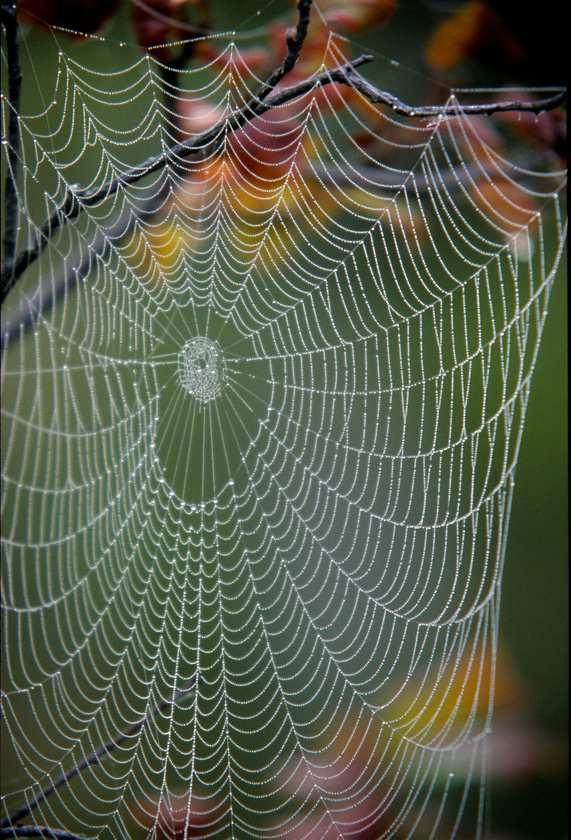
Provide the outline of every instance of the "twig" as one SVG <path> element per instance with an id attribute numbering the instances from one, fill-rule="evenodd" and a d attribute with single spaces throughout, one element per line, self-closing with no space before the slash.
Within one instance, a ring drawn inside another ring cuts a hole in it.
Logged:
<path id="1" fill-rule="evenodd" d="M 423 118 L 443 115 L 450 109 L 445 105 L 436 105 L 432 106 L 422 105 L 416 106 L 405 103 L 397 97 L 390 93 L 377 88 L 361 76 L 355 73 L 350 69 L 340 68 L 332 72 L 335 81 L 347 84 L 364 95 L 370 102 L 389 105 L 397 114 L 409 117 Z M 562 90 L 552 96 L 532 102 L 520 100 L 516 100 L 487 103 L 481 103 L 461 106 L 461 112 L 467 114 L 492 115 L 496 113 L 512 111 L 538 113 L 556 108 L 566 100 L 566 90 Z"/>
<path id="2" fill-rule="evenodd" d="M 31 837 L 56 838 L 56 840 L 87 840 L 85 837 L 71 833 L 67 831 L 41 826 L 14 826 L 9 828 L 0 828 L 0 838 Z"/>
<path id="3" fill-rule="evenodd" d="M 155 706 L 145 717 L 103 744 L 69 769 L 63 772 L 53 781 L 39 792 L 34 798 L 4 819 L 0 823 L 0 828 L 3 832 L 7 827 L 12 831 L 11 824 L 21 821 L 25 817 L 57 789 L 68 782 L 88 767 L 98 763 L 110 754 L 126 740 L 141 731 L 148 722 L 153 720 L 160 712 L 169 706 L 174 704 L 195 688 L 196 682 L 194 676 L 189 683 L 178 691 L 174 697 L 165 700 Z M 43 829 L 47 832 L 51 829 Z M 47 834 L 42 836 L 51 836 Z"/>
<path id="4" fill-rule="evenodd" d="M 295 30 L 290 30 L 286 34 L 287 53 L 283 61 L 270 75 L 257 95 L 257 100 L 260 101 L 265 99 L 282 79 L 293 69 L 297 61 L 307 34 L 309 24 L 312 0 L 299 0 L 297 5 L 298 15 L 298 20 Z"/>
<path id="5" fill-rule="evenodd" d="M 8 163 L 5 182 L 5 203 L 6 213 L 4 237 L 4 272 L 9 276 L 13 266 L 16 248 L 18 213 L 17 176 L 20 136 L 19 119 L 21 80 L 21 72 L 19 60 L 17 10 L 16 2 L 8 2 L 2 0 L 0 10 L 2 23 L 5 31 L 8 74 L 8 124 L 7 149 Z"/>

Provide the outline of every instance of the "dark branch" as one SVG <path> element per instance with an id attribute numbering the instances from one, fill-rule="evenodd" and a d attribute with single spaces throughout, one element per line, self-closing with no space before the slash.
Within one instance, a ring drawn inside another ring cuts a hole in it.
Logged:
<path id="1" fill-rule="evenodd" d="M 5 272 L 8 277 L 13 267 L 16 248 L 18 215 L 17 174 L 20 138 L 19 119 L 21 80 L 21 73 L 19 61 L 17 11 L 16 2 L 8 2 L 2 0 L 0 11 L 2 24 L 4 28 L 6 40 L 6 53 L 8 73 L 8 125 L 7 148 L 8 163 L 5 184 L 5 201 L 4 260 Z"/>
<path id="2" fill-rule="evenodd" d="M 422 105 L 416 106 L 405 103 L 392 94 L 377 88 L 362 77 L 349 69 L 340 68 L 332 72 L 335 81 L 349 85 L 362 94 L 371 102 L 388 105 L 399 115 L 421 118 L 439 116 L 454 112 L 456 108 L 450 108 L 447 104 L 430 106 Z M 549 97 L 531 102 L 519 100 L 472 104 L 458 106 L 463 114 L 491 115 L 501 112 L 529 112 L 537 114 L 541 112 L 553 109 L 564 103 L 567 91 L 563 90 Z"/>
<path id="3" fill-rule="evenodd" d="M 66 771 L 62 772 L 59 776 L 43 789 L 32 799 L 0 822 L 0 828 L 3 832 L 14 823 L 19 822 L 56 790 L 90 766 L 98 763 L 109 755 L 124 742 L 138 733 L 163 710 L 184 697 L 195 688 L 196 681 L 193 677 L 190 682 L 176 693 L 173 697 L 163 701 L 155 706 L 145 717 L 100 746 Z M 46 833 L 50 829 L 43 829 Z M 42 836 L 50 836 L 48 833 Z M 10 827 L 9 831 L 15 830 Z"/>
<path id="4" fill-rule="evenodd" d="M 56 838 L 56 840 L 87 840 L 83 836 L 77 835 L 64 830 L 54 829 L 48 827 L 38 826 L 15 826 L 8 828 L 0 828 L 0 838 L 31 837 Z"/>
<path id="5" fill-rule="evenodd" d="M 290 30 L 286 35 L 287 53 L 283 61 L 270 75 L 258 93 L 257 99 L 261 101 L 267 97 L 281 80 L 292 70 L 297 61 L 307 34 L 309 23 L 312 0 L 299 0 L 297 4 L 298 16 L 297 24 L 295 30 Z"/>

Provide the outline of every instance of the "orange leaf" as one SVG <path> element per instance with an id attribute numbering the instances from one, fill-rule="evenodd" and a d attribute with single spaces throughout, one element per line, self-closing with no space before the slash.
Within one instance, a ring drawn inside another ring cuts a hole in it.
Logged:
<path id="1" fill-rule="evenodd" d="M 469 53 L 478 39 L 487 11 L 485 4 L 476 0 L 465 3 L 447 19 L 439 25 L 427 44 L 426 55 L 428 63 L 435 69 L 445 71 L 450 69 Z"/>

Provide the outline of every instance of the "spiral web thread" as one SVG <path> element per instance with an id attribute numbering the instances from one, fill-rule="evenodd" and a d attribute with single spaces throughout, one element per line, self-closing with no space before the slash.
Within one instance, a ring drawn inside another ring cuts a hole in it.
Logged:
<path id="1" fill-rule="evenodd" d="M 412 837 L 483 836 L 486 825 L 486 743 L 491 727 L 501 579 L 514 477 L 533 368 L 564 239 L 563 172 L 533 172 L 504 160 L 452 95 L 441 119 L 404 121 L 333 84 L 257 119 L 255 132 L 227 135 L 222 152 L 179 159 L 84 211 L 59 234 L 20 284 L 19 309 L 27 315 L 71 273 L 76 280 L 3 350 L 3 613 L 5 816 L 102 744 L 131 729 L 114 750 L 40 803 L 24 821 L 98 837 Z M 158 59 L 103 41 L 79 52 L 57 50 L 54 100 L 20 119 L 19 247 L 61 202 L 70 183 L 91 190 L 175 140 L 174 102 L 196 115 L 209 102 L 229 116 L 260 86 L 229 38 L 220 63 L 185 70 L 166 92 Z M 331 69 L 346 60 L 341 39 L 329 37 L 322 65 Z M 198 132 L 188 117 L 184 137 Z"/>

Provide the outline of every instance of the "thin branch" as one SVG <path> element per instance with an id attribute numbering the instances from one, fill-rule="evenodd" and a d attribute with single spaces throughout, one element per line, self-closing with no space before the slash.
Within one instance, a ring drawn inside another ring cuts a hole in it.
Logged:
<path id="1" fill-rule="evenodd" d="M 5 184 L 5 204 L 6 212 L 4 236 L 4 270 L 9 277 L 14 263 L 16 248 L 18 215 L 17 173 L 19 154 L 20 135 L 19 120 L 21 81 L 21 72 L 19 60 L 17 10 L 17 3 L 2 1 L 0 12 L 6 39 L 6 53 L 8 73 L 8 122 L 7 151 L 8 163 Z"/>
<path id="2" fill-rule="evenodd" d="M 445 115 L 451 109 L 446 105 L 411 105 L 404 102 L 392 94 L 377 88 L 361 76 L 354 73 L 352 69 L 339 68 L 331 73 L 335 81 L 347 84 L 364 95 L 370 102 L 388 105 L 399 115 L 421 118 Z M 462 113 L 468 114 L 491 115 L 502 112 L 530 112 L 536 114 L 544 111 L 551 110 L 561 105 L 566 99 L 566 90 L 562 90 L 552 96 L 531 102 L 522 100 L 516 100 L 466 105 L 461 106 Z"/>
<path id="3" fill-rule="evenodd" d="M 68 832 L 68 831 L 41 826 L 14 826 L 9 828 L 0 828 L 0 838 L 28 837 L 29 838 L 33 837 L 54 838 L 57 840 L 86 840 L 85 837 Z"/>
<path id="4" fill-rule="evenodd" d="M 173 705 L 194 689 L 196 685 L 196 680 L 194 676 L 187 685 L 182 688 L 171 698 L 165 700 L 154 706 L 148 714 L 127 729 L 119 733 L 75 764 L 68 770 L 63 772 L 32 799 L 0 822 L 0 829 L 4 830 L 13 824 L 20 821 L 39 805 L 56 790 L 90 766 L 98 763 L 109 755 L 124 742 L 138 733 L 163 710 L 169 706 Z M 10 831 L 14 830 L 10 827 Z"/>
<path id="5" fill-rule="evenodd" d="M 294 30 L 289 30 L 286 34 L 287 53 L 283 61 L 270 75 L 258 93 L 257 98 L 260 101 L 265 99 L 282 79 L 292 70 L 297 61 L 307 34 L 309 24 L 312 0 L 299 0 L 297 4 L 298 16 L 297 24 Z"/>

